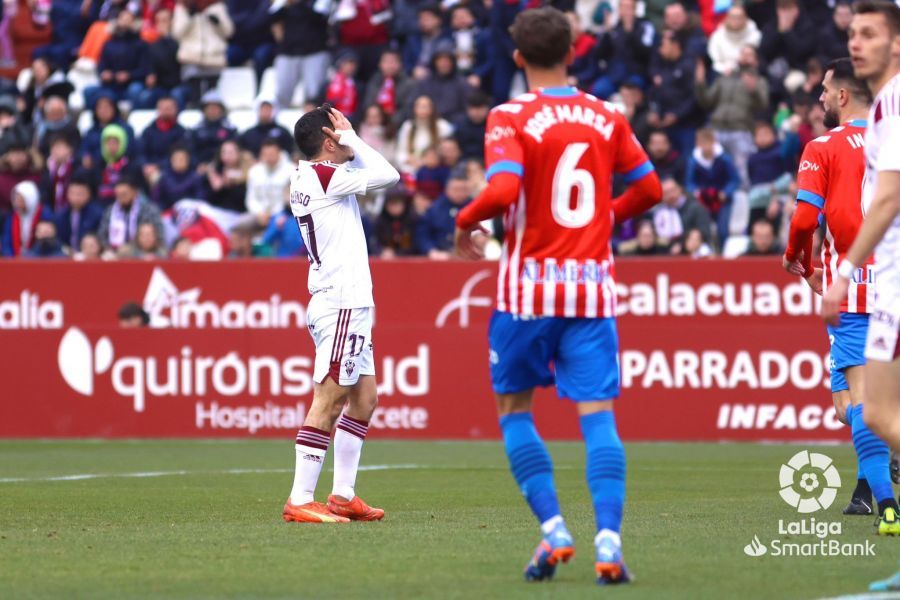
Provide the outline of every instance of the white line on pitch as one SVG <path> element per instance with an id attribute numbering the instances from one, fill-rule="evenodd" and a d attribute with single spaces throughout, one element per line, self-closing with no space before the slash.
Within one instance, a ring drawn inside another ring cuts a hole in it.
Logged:
<path id="1" fill-rule="evenodd" d="M 0 478 L 0 483 L 47 482 L 77 481 L 107 478 L 149 478 L 171 476 L 202 475 L 230 475 L 284 473 L 293 472 L 293 469 L 229 469 L 216 471 L 190 471 L 186 470 L 99 474 L 79 474 L 31 478 Z M 359 467 L 358 471 L 409 470 L 426 468 L 422 465 L 410 464 L 401 464 L 391 465 L 384 464 L 380 465 L 363 465 Z"/>

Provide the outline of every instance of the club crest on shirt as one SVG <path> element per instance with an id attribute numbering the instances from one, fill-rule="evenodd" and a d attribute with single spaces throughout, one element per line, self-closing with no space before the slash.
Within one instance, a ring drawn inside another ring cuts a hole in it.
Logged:
<path id="1" fill-rule="evenodd" d="M 355 362 L 349 359 L 344 363 L 345 372 L 346 370 L 347 378 L 351 376 L 355 368 Z"/>

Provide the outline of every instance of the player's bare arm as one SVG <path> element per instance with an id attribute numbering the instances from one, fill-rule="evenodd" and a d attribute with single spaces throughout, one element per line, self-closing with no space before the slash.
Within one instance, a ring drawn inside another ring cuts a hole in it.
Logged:
<path id="1" fill-rule="evenodd" d="M 844 261 L 839 267 L 838 276 L 824 297 L 822 308 L 822 316 L 825 321 L 833 325 L 838 324 L 840 304 L 848 289 L 850 276 L 872 253 L 889 228 L 894 219 L 900 214 L 900 171 L 880 171 L 877 178 L 876 193 L 864 222 Z"/>

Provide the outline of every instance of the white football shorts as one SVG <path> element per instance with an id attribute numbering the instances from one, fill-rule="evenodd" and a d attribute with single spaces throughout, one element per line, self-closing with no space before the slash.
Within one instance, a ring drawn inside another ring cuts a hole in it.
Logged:
<path id="1" fill-rule="evenodd" d="M 328 376 L 341 386 L 351 386 L 357 383 L 360 375 L 375 375 L 374 356 L 372 337 L 372 330 L 374 309 L 370 307 L 364 308 L 339 309 L 326 306 L 314 296 L 308 307 L 308 327 L 316 347 L 315 362 L 313 376 L 314 382 L 323 383 Z"/>

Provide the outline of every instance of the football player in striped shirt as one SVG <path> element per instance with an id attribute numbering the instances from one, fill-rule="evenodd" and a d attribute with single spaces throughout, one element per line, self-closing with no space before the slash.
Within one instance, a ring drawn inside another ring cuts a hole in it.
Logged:
<path id="1" fill-rule="evenodd" d="M 827 66 L 820 100 L 825 108 L 827 125 L 831 128 L 826 134 L 809 142 L 803 152 L 798 174 L 797 206 L 792 218 L 789 242 L 782 262 L 789 272 L 804 276 L 820 293 L 832 287 L 839 263 L 844 259 L 863 222 L 864 212 L 862 189 L 865 172 L 864 136 L 871 95 L 865 82 L 856 78 L 849 57 L 835 61 Z M 857 486 L 843 514 L 872 515 L 871 499 L 873 491 L 881 513 L 888 507 L 896 509 L 889 469 L 889 450 L 886 444 L 868 429 L 862 418 L 865 383 L 863 367 L 866 363 L 865 348 L 870 312 L 874 306 L 875 288 L 871 257 L 854 274 L 841 304 L 840 324 L 827 326 L 831 349 L 831 377 L 833 397 L 839 418 L 850 426 L 858 460 Z M 823 268 L 814 270 L 811 265 L 813 236 L 820 219 L 824 217 L 825 231 L 821 257 Z"/>
<path id="2" fill-rule="evenodd" d="M 625 454 L 614 421 L 613 404 L 619 393 L 618 342 L 615 321 L 616 290 L 610 241 L 613 223 L 649 209 L 661 199 L 661 186 L 649 159 L 634 136 L 625 117 L 600 100 L 567 85 L 566 68 L 573 58 L 572 32 L 564 14 L 548 6 L 519 13 L 510 31 L 517 48 L 513 58 L 526 72 L 531 91 L 491 110 L 486 129 L 487 189 L 458 215 L 456 238 L 459 254 L 474 259 L 480 255 L 475 241 L 480 221 L 504 214 L 505 236 L 499 270 L 497 304 L 489 329 L 490 367 L 504 441 L 513 476 L 540 524 L 542 539 L 524 573 L 528 580 L 551 579 L 558 563 L 574 556 L 574 546 L 557 499 L 550 456 L 535 426 L 531 408 L 534 387 L 555 384 L 559 395 L 576 403 L 587 451 L 587 479 L 595 511 L 597 535 L 594 540 L 596 577 L 599 584 L 628 582 L 631 578 L 622 558 L 620 530 L 625 494 Z M 630 186 L 622 197 L 611 199 L 613 172 L 619 172 Z"/>

